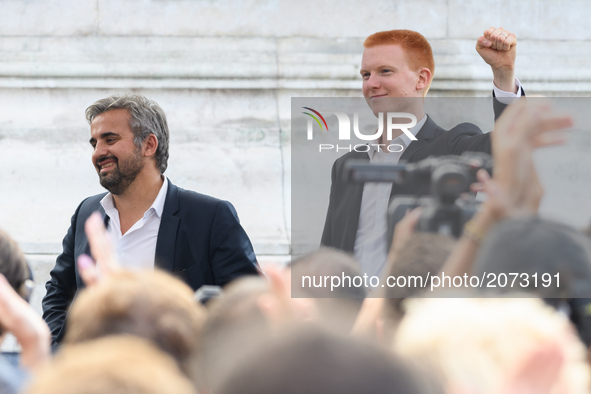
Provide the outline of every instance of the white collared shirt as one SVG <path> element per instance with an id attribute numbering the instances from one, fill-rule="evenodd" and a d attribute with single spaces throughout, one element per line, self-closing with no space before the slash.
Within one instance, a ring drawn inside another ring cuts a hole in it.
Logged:
<path id="1" fill-rule="evenodd" d="M 386 213 L 389 202 L 392 183 L 364 183 L 360 212 L 359 221 L 354 248 L 354 256 L 361 266 L 361 271 L 370 276 L 379 276 L 386 262 L 387 250 L 387 217 Z M 372 164 L 383 164 L 396 165 L 399 161 L 404 149 L 393 149 L 389 153 L 385 147 L 376 147 L 378 141 L 370 143 L 369 157 Z M 411 142 L 410 138 L 403 132 L 401 135 L 391 141 L 391 145 L 397 144 L 403 146 L 405 150 Z M 416 125 L 408 130 L 415 137 L 428 119 L 425 114 Z"/>
<path id="2" fill-rule="evenodd" d="M 112 239 L 115 246 L 116 255 L 122 267 L 134 269 L 153 269 L 154 265 L 156 246 L 160 224 L 168 187 L 168 180 L 163 176 L 164 180 L 163 184 L 157 196 L 151 206 L 144 214 L 126 233 L 122 235 L 121 230 L 119 212 L 115 206 L 112 194 L 108 193 L 100 202 L 101 205 L 109 218 L 107 232 Z"/>
<path id="3" fill-rule="evenodd" d="M 365 183 L 363 190 L 359 220 L 354 249 L 354 256 L 361 266 L 361 270 L 369 276 L 379 276 L 384 268 L 387 256 L 387 211 L 392 187 L 391 183 Z M 369 156 L 371 164 L 384 164 L 397 165 L 403 152 L 388 152 L 378 151 L 375 141 L 370 144 Z M 508 105 L 521 96 L 521 85 L 519 80 L 515 78 L 517 93 L 502 91 L 493 84 L 495 95 L 500 102 Z M 412 141 L 404 132 L 398 137 L 393 140 L 391 144 L 399 144 L 408 147 Z M 415 137 L 427 120 L 426 114 L 414 127 L 409 130 Z"/>

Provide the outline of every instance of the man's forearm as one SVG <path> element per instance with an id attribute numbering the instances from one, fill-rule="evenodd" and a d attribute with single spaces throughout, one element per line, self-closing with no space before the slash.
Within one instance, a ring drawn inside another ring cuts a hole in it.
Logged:
<path id="1" fill-rule="evenodd" d="M 479 211 L 469 223 L 471 224 L 469 231 L 464 230 L 464 233 L 454 248 L 443 267 L 442 271 L 448 275 L 459 276 L 466 274 L 470 275 L 473 265 L 474 260 L 480 246 L 480 242 L 490 227 L 495 224 L 497 220 L 493 214 L 488 208 L 486 203 L 484 203 L 481 211 Z"/>
<path id="2" fill-rule="evenodd" d="M 511 68 L 512 69 L 494 69 L 492 70 L 493 74 L 493 82 L 498 89 L 509 92 L 517 93 L 517 86 L 515 82 L 515 70 Z"/>

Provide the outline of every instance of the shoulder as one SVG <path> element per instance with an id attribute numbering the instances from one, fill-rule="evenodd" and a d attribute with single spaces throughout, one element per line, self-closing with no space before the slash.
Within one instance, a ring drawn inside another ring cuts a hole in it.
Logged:
<path id="1" fill-rule="evenodd" d="M 353 151 L 347 153 L 340 157 L 334 162 L 333 167 L 340 168 L 342 168 L 347 161 L 352 160 L 369 160 L 369 156 L 367 152 L 361 152 Z"/>
<path id="2" fill-rule="evenodd" d="M 458 138 L 470 136 L 474 136 L 483 134 L 482 130 L 476 125 L 468 122 L 459 124 L 451 129 L 445 133 L 446 137 L 452 142 Z"/>
<path id="3" fill-rule="evenodd" d="M 177 186 L 179 194 L 179 201 L 182 203 L 196 204 L 204 206 L 209 206 L 213 207 L 220 204 L 229 203 L 229 202 L 207 195 L 190 190 L 183 189 Z"/>
<path id="4" fill-rule="evenodd" d="M 177 186 L 171 185 L 178 190 L 178 205 L 180 213 L 196 213 L 208 215 L 209 214 L 215 215 L 217 212 L 222 211 L 226 212 L 229 211 L 236 215 L 235 209 L 230 202 L 190 190 L 187 190 Z"/>

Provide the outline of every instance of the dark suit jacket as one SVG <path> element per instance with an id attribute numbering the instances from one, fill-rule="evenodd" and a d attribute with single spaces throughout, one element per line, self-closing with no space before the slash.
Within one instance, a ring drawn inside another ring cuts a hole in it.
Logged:
<path id="1" fill-rule="evenodd" d="M 156 247 L 155 258 L 156 267 L 174 274 L 184 281 L 195 290 L 205 284 L 222 286 L 241 275 L 258 274 L 258 265 L 250 240 L 240 224 L 234 207 L 228 202 L 177 187 L 169 181 L 168 188 L 160 225 Z M 84 231 L 84 222 L 95 210 L 101 212 L 107 225 L 108 217 L 99 203 L 106 193 L 86 198 L 77 208 L 71 220 L 71 225 L 63 241 L 63 252 L 58 257 L 50 279 L 46 285 L 47 293 L 43 300 L 43 317 L 51 329 L 54 344 L 61 341 L 65 332 L 64 327 L 67 311 L 78 290 L 84 287 L 75 263 L 80 254 L 90 254 L 89 244 Z"/>
<path id="2" fill-rule="evenodd" d="M 359 219 L 363 189 L 363 184 L 354 184 L 343 181 L 343 173 L 345 162 L 352 159 L 369 161 L 369 156 L 367 152 L 357 152 L 353 151 L 346 154 L 335 161 L 332 168 L 332 179 L 329 203 L 325 224 L 320 245 L 337 248 L 353 254 Z M 491 153 L 491 147 L 490 134 L 484 134 L 476 125 L 469 123 L 462 123 L 447 131 L 438 126 L 429 116 L 427 120 L 416 136 L 417 140 L 412 142 L 402 154 L 400 161 L 417 162 L 432 156 L 455 155 L 468 151 Z M 393 185 L 391 195 L 414 194 L 418 190 L 410 190 L 407 186 Z M 496 119 L 498 118 L 506 106 L 494 98 L 493 105 Z M 522 91 L 522 96 L 526 94 Z"/>

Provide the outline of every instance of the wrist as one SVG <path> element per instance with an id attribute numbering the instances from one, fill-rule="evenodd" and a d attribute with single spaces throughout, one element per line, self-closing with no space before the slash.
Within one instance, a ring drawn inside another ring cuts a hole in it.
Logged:
<path id="1" fill-rule="evenodd" d="M 517 86 L 515 82 L 515 73 L 513 68 L 500 68 L 498 69 L 493 69 L 493 82 L 496 87 L 501 90 L 508 92 L 517 93 Z"/>
<path id="2" fill-rule="evenodd" d="M 472 219 L 468 221 L 464 227 L 463 236 L 471 240 L 477 244 L 481 243 L 489 229 L 498 221 L 497 216 L 488 203 L 483 203 L 480 211 L 476 213 Z"/>

